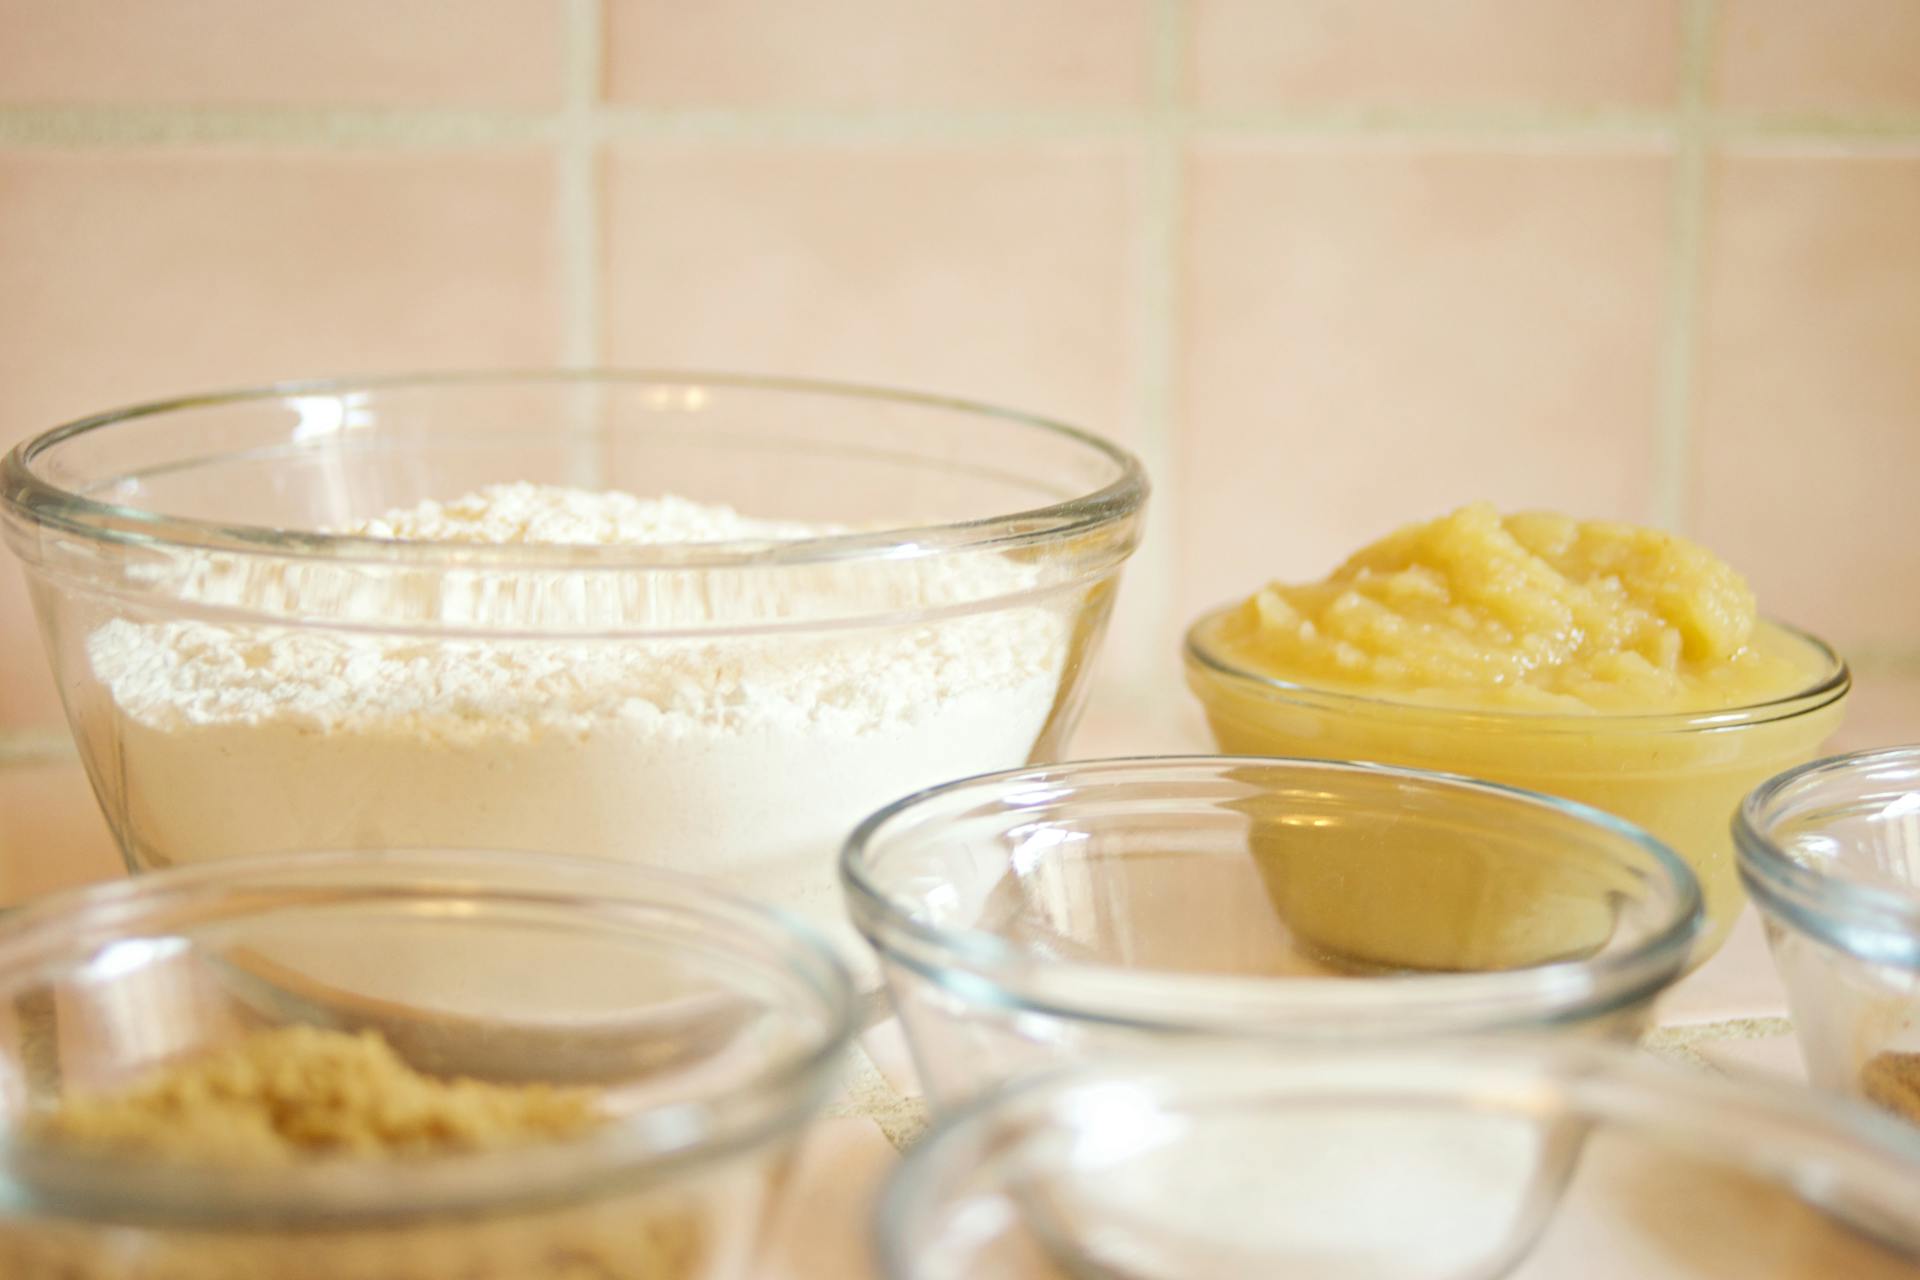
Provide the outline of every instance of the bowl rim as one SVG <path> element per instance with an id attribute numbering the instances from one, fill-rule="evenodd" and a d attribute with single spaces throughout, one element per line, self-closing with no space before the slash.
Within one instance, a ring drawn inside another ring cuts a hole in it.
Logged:
<path id="1" fill-rule="evenodd" d="M 1055 420 L 970 399 L 833 380 L 711 371 L 604 367 L 435 371 L 281 381 L 142 402 L 70 421 L 24 440 L 0 458 L 0 516 L 97 542 L 370 565 L 630 571 L 785 567 L 881 559 L 906 559 L 968 551 L 1004 551 L 1080 537 L 1136 516 L 1150 492 L 1144 467 L 1130 451 L 1094 433 Z M 182 411 L 290 399 L 483 387 L 489 385 L 626 388 L 708 386 L 918 407 L 992 418 L 1068 442 L 1104 459 L 1115 471 L 1113 478 L 1093 491 L 1033 508 L 961 521 L 784 540 L 743 540 L 654 545 L 490 544 L 394 539 L 197 520 L 99 501 L 50 483 L 34 470 L 39 455 L 83 435 Z"/>
<path id="2" fill-rule="evenodd" d="M 968 1002 L 1139 1031 L 1301 1042 L 1358 1035 L 1389 1038 L 1523 1028 L 1592 1019 L 1646 1000 L 1680 976 L 1707 927 L 1702 889 L 1691 867 L 1659 839 L 1623 819 L 1574 801 L 1464 776 L 1376 763 L 1273 756 L 1163 755 L 1107 758 L 999 771 L 937 785 L 902 798 L 871 815 L 848 837 L 840 857 L 840 877 L 852 921 L 886 962 L 899 965 Z M 1427 790 L 1469 792 L 1592 827 L 1635 851 L 1661 876 L 1672 897 L 1667 919 L 1620 953 L 1511 970 L 1464 974 L 1395 974 L 1367 980 L 1155 972 L 1053 960 L 1039 961 L 991 932 L 929 925 L 880 884 L 867 865 L 867 854 L 895 821 L 938 799 L 969 790 L 987 794 L 1027 785 L 1072 783 L 1173 772 L 1197 780 L 1247 767 L 1321 779 L 1342 774 L 1391 779 Z"/>
<path id="3" fill-rule="evenodd" d="M 622 910 L 711 926 L 729 947 L 730 970 L 777 974 L 810 1005 L 821 1022 L 780 1058 L 716 1095 L 645 1106 L 577 1137 L 497 1150 L 411 1158 L 401 1162 L 324 1158 L 265 1169 L 137 1159 L 33 1139 L 10 1124 L 0 1130 L 0 1215 L 201 1227 L 263 1222 L 278 1227 L 378 1224 L 444 1214 L 509 1213 L 578 1204 L 609 1195 L 641 1192 L 773 1143 L 805 1126 L 838 1079 L 840 1059 L 858 1027 L 859 1007 L 850 973 L 833 945 L 797 916 L 723 891 L 695 876 L 580 856 L 516 851 L 437 848 L 256 854 L 197 863 L 50 895 L 0 917 L 0 974 L 12 978 L 84 964 L 118 941 L 182 935 L 188 924 L 177 917 L 204 900 L 217 909 L 197 922 L 215 923 L 294 903 L 445 901 L 451 894 L 551 909 L 576 909 L 620 922 Z M 217 911 L 220 896 L 235 896 L 232 910 Z M 614 883 L 630 891 L 618 899 L 608 895 Z M 489 871 L 520 880 L 488 881 Z M 142 919 L 158 928 L 139 934 Z"/>
<path id="4" fill-rule="evenodd" d="M 1832 755 L 1780 772 L 1748 793 L 1730 820 L 1739 872 L 1750 893 L 1768 915 L 1842 953 L 1876 964 L 1885 964 L 1920 971 L 1920 885 L 1904 892 L 1895 886 L 1866 883 L 1797 859 L 1775 835 L 1779 824 L 1793 813 L 1796 793 L 1831 779 L 1856 779 L 1876 769 L 1901 766 L 1912 772 L 1915 787 L 1908 794 L 1920 793 L 1920 746 L 1893 746 Z"/>
<path id="5" fill-rule="evenodd" d="M 1596 726 L 1632 733 L 1682 733 L 1722 731 L 1808 715 L 1842 700 L 1852 687 L 1849 665 L 1833 646 L 1808 631 L 1768 618 L 1764 622 L 1812 647 L 1828 664 L 1826 671 L 1809 685 L 1785 695 L 1727 708 L 1677 712 L 1627 713 L 1459 707 L 1322 688 L 1263 674 L 1230 661 L 1212 648 L 1203 632 L 1240 606 L 1235 601 L 1204 611 L 1186 630 L 1182 648 L 1190 673 L 1196 670 L 1280 701 L 1358 717 L 1391 717 L 1398 723 L 1415 722 L 1499 733 L 1592 734 Z"/>
<path id="6" fill-rule="evenodd" d="M 1316 1099 L 1477 1108 L 1624 1130 L 1666 1147 L 1742 1169 L 1814 1204 L 1829 1196 L 1836 1167 L 1847 1168 L 1856 1185 L 1907 1187 L 1907 1199 L 1885 1194 L 1875 1206 L 1909 1205 L 1895 1225 L 1902 1239 L 1876 1239 L 1891 1250 L 1919 1250 L 1920 1137 L 1854 1102 L 1770 1081 L 1683 1071 L 1631 1047 L 1597 1042 L 1481 1042 L 1453 1039 L 1408 1048 L 1353 1044 L 1305 1049 L 1255 1045 L 1159 1051 L 1118 1061 L 1090 1061 L 1002 1081 L 941 1115 L 883 1181 L 868 1235 L 884 1280 L 914 1280 L 927 1247 L 926 1230 L 975 1173 L 1027 1133 L 1070 1132 L 1071 1103 L 1105 1088 L 1105 1097 L 1145 1107 L 1268 1101 L 1304 1108 Z M 1847 1205 L 1832 1202 L 1821 1207 L 1844 1219 Z M 1851 1228 L 1875 1240 L 1871 1226 L 1856 1222 Z"/>

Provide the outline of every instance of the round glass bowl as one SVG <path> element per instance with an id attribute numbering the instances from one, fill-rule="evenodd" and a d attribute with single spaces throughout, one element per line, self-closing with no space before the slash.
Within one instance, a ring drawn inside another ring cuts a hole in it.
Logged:
<path id="1" fill-rule="evenodd" d="M 745 1275 L 802 1127 L 835 1084 L 854 1009 L 849 979 L 822 940 L 779 914 L 735 900 L 690 879 L 551 855 L 400 853 L 275 855 L 171 871 L 44 901 L 0 922 L 0 1273 L 12 1277 L 191 1277 L 200 1280 L 557 1280 L 588 1274 L 626 1280 L 726 1280 Z M 253 1030 L 295 1023 L 380 1034 L 411 1065 L 432 1075 L 598 1088 L 610 1120 L 580 1137 L 474 1154 L 377 1158 L 334 1157 L 243 1167 L 133 1155 L 47 1138 L 25 1119 L 71 1090 L 98 1093 L 236 1041 Z"/>
<path id="2" fill-rule="evenodd" d="M 1621 821 L 1582 806 L 1460 778 L 1368 765 L 1233 756 L 1098 761 L 1003 773 L 937 787 L 877 812 L 851 838 L 841 865 L 853 922 L 875 947 L 929 1099 L 941 1105 L 1022 1071 L 1181 1038 L 1316 1042 L 1520 1031 L 1634 1037 L 1654 996 L 1682 971 L 1701 922 L 1698 888 L 1684 864 L 1660 844 Z"/>
<path id="3" fill-rule="evenodd" d="M 1761 913 L 1813 1083 L 1875 1102 L 1920 1125 L 1920 748 L 1905 747 L 1845 755 L 1792 770 L 1756 789 L 1741 807 L 1733 823 L 1743 878 Z"/>
<path id="4" fill-rule="evenodd" d="M 1851 681 L 1846 664 L 1826 645 L 1810 636 L 1799 636 L 1823 674 L 1802 692 L 1773 702 L 1722 711 L 1663 715 L 1572 715 L 1451 709 L 1315 689 L 1265 676 L 1233 663 L 1211 640 L 1228 608 L 1205 615 L 1188 631 L 1185 654 L 1188 681 L 1204 708 L 1221 751 L 1364 760 L 1455 772 L 1582 802 L 1618 815 L 1650 832 L 1680 853 L 1701 880 L 1708 922 L 1693 964 L 1700 964 L 1723 943 L 1743 904 L 1726 823 L 1741 799 L 1758 781 L 1812 757 L 1838 726 Z"/>
<path id="5" fill-rule="evenodd" d="M 833 856 L 855 822 L 888 799 L 948 778 L 1055 757 L 1077 717 L 1122 565 L 1138 537 L 1147 485 L 1134 458 L 1102 440 L 1050 422 L 953 400 L 796 381 L 687 374 L 547 373 L 294 384 L 140 406 L 63 426 L 17 448 L 0 468 L 0 519 L 26 571 L 63 700 L 98 795 L 130 866 L 140 870 L 239 854 L 306 848 L 491 847 L 588 854 L 716 876 L 766 899 L 836 917 Z M 514 482 L 678 497 L 809 527 L 808 535 L 642 545 L 453 542 L 342 534 L 392 511 Z"/>
<path id="6" fill-rule="evenodd" d="M 1312 1277 L 1316 1280 L 1711 1280 L 1763 1276 L 1773 1280 L 1896 1280 L 1920 1267 L 1920 1138 L 1853 1108 L 1794 1090 L 1679 1071 L 1622 1048 L 1477 1044 L 1303 1053 L 1211 1048 L 1128 1063 L 1103 1063 L 997 1090 L 938 1125 L 908 1155 L 883 1191 L 876 1246 L 884 1280 L 1165 1280 Z"/>

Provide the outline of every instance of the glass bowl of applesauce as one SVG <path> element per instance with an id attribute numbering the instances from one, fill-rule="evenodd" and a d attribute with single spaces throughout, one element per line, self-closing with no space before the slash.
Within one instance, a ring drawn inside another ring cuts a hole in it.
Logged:
<path id="1" fill-rule="evenodd" d="M 1364 760 L 1454 772 L 1572 799 L 1621 816 L 1659 837 L 1687 860 L 1702 884 L 1708 920 L 1695 965 L 1717 950 L 1744 904 L 1727 824 L 1742 796 L 1762 779 L 1813 757 L 1839 725 L 1851 681 L 1845 662 L 1819 639 L 1761 616 L 1746 580 L 1707 549 L 1662 530 L 1541 513 L 1501 514 L 1484 502 L 1395 531 L 1354 553 L 1321 581 L 1264 585 L 1239 603 L 1207 612 L 1190 627 L 1185 646 L 1186 676 L 1221 751 Z"/>
<path id="2" fill-rule="evenodd" d="M 924 1088 L 939 1108 L 1017 1073 L 1173 1042 L 1214 1039 L 1286 1043 L 1423 1040 L 1465 1034 L 1633 1039 L 1656 995 L 1683 970 L 1702 922 L 1698 886 L 1685 864 L 1653 837 L 1589 807 L 1477 781 L 1377 765 L 1245 757 L 1192 756 L 1080 762 L 995 774 L 936 787 L 877 812 L 850 839 L 841 865 L 851 918 L 876 950 Z"/>

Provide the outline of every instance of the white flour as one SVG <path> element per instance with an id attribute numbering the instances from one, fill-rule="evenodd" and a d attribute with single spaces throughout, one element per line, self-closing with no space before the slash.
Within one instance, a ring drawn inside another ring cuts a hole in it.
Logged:
<path id="1" fill-rule="evenodd" d="M 178 864 L 247 852 L 301 848 L 459 846 L 582 852 L 717 876 L 752 894 L 822 914 L 838 914 L 833 864 L 840 841 L 860 818 L 884 802 L 940 780 L 1025 762 L 1050 715 L 1067 657 L 1069 621 L 1056 606 L 1034 605 L 885 629 L 838 629 L 726 640 L 425 639 L 282 627 L 114 620 L 94 631 L 86 644 L 93 670 L 110 694 L 125 788 L 125 824 L 145 865 Z M 683 500 L 516 485 L 394 513 L 353 529 L 373 536 L 491 543 L 598 544 L 799 538 L 827 529 L 762 521 Z M 921 607 L 1033 587 L 1036 571 L 998 556 L 963 566 L 931 565 L 905 589 Z M 832 569 L 806 591 L 855 586 L 856 566 Z M 621 619 L 621 591 L 606 605 Z"/>

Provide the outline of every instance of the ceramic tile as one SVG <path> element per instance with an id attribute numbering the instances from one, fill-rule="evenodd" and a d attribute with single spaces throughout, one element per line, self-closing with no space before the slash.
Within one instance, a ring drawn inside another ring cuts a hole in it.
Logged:
<path id="1" fill-rule="evenodd" d="M 13 729 L 50 729 L 65 723 L 19 563 L 4 548 L 0 548 L 0 734 Z"/>
<path id="2" fill-rule="evenodd" d="M 1094 661 L 1082 724 L 1066 745 L 1067 755 L 1082 758 L 1139 751 L 1174 750 L 1178 742 L 1192 740 L 1193 725 L 1180 719 L 1186 713 L 1178 654 L 1168 643 L 1165 601 L 1174 594 L 1177 530 L 1150 498 L 1146 531 L 1141 547 L 1125 571 L 1106 638 Z"/>
<path id="3" fill-rule="evenodd" d="M 1744 910 L 1721 950 L 1667 993 L 1656 1006 L 1655 1017 L 1660 1026 L 1673 1026 L 1758 1018 L 1786 1017 L 1786 994 L 1771 960 L 1757 911 L 1750 906 Z"/>
<path id="4" fill-rule="evenodd" d="M 1096 107 L 1128 104 L 1143 96 L 1147 63 L 1147 0 L 928 0 L 910 5 L 883 0 L 815 0 L 805 5 L 768 4 L 763 0 L 707 0 L 691 5 L 667 0 L 609 0 L 607 11 L 607 93 L 616 102 L 662 106 L 731 107 L 929 108 Z"/>
<path id="5" fill-rule="evenodd" d="M 140 0 L 0 0 L 0 101 L 49 104 L 296 105 L 533 105 L 557 102 L 560 96 L 563 5 L 556 0 L 485 0 L 478 10 L 460 13 L 432 0 Z"/>
<path id="6" fill-rule="evenodd" d="M 1920 511 L 1911 500 L 1911 478 L 1920 468 L 1920 382 L 1913 357 L 1920 334 L 1920 156 L 1772 155 L 1725 156 L 1715 168 L 1700 358 L 1695 470 L 1696 527 L 1702 539 L 1746 572 L 1766 610 L 1807 627 L 1848 651 L 1913 651 L 1920 636 L 1920 593 L 1898 587 L 1920 578 Z"/>
<path id="7" fill-rule="evenodd" d="M 62 152 L 0 151 L 0 395 L 0 447 L 73 416 L 152 396 L 291 377 L 441 366 L 510 366 L 549 363 L 559 355 L 559 295 L 552 162 L 530 151 L 445 154 L 227 151 Z M 15 564 L 0 565 L 0 727 L 59 721 Z"/>
<path id="8" fill-rule="evenodd" d="M 1749 1038 L 1732 1038 L 1702 1042 L 1692 1046 L 1694 1052 L 1711 1065 L 1731 1075 L 1756 1075 L 1798 1084 L 1806 1084 L 1807 1072 L 1797 1039 L 1790 1035 Z"/>
<path id="9" fill-rule="evenodd" d="M 1182 570 L 1178 624 L 1271 578 L 1321 576 L 1353 548 L 1403 524 L 1476 499 L 1626 519 L 1647 519 L 1658 385 L 1661 304 L 1667 263 L 1668 163 L 1662 155 L 1274 148 L 1245 145 L 1205 147 L 1194 157 L 1187 248 L 1192 274 L 1180 461 Z"/>
<path id="10" fill-rule="evenodd" d="M 1718 102 L 1734 108 L 1824 114 L 1851 112 L 1911 112 L 1920 108 L 1920 7 L 1907 0 L 1824 0 L 1812 4 L 1799 0 L 1724 0 L 1719 20 L 1720 46 L 1716 57 Z"/>
<path id="11" fill-rule="evenodd" d="M 0 905 L 13 905 L 40 894 L 121 876 L 123 863 L 79 763 L 33 766 L 0 766 Z"/>
<path id="12" fill-rule="evenodd" d="M 621 149 L 609 173 L 607 336 L 612 360 L 636 364 L 713 366 L 841 378 L 954 393 L 1068 419 L 1122 439 L 1130 435 L 1127 228 L 1136 188 L 1125 154 L 1099 145 L 1013 150 L 929 147 L 660 148 Z"/>
<path id="13" fill-rule="evenodd" d="M 1920 671 L 1886 672 L 1868 670 L 1854 672 L 1854 687 L 1847 706 L 1846 719 L 1830 745 L 1832 752 L 1851 751 L 1890 746 L 1920 744 Z"/>
<path id="14" fill-rule="evenodd" d="M 1443 105 L 1657 106 L 1674 100 L 1679 79 L 1680 9 L 1679 0 L 1619 0 L 1599 6 L 1578 0 L 1452 0 L 1441 6 L 1418 0 L 1194 0 L 1192 50 L 1194 94 L 1203 105 L 1229 107 L 1296 105 L 1414 106 Z"/>
<path id="15" fill-rule="evenodd" d="M 874 1275 L 868 1241 L 873 1200 L 882 1179 L 899 1159 L 895 1150 L 872 1120 L 857 1116 L 827 1119 L 816 1124 L 805 1139 L 799 1163 L 786 1189 L 784 1210 L 777 1216 L 765 1256 L 752 1272 L 752 1280 L 861 1280 Z"/>
<path id="16" fill-rule="evenodd" d="M 1215 752 L 1199 705 L 1186 691 L 1180 680 L 1177 654 L 1160 654 L 1159 663 L 1164 668 L 1145 697 L 1116 696 L 1091 702 L 1080 727 L 1070 745 L 1070 757 L 1080 759 L 1142 755 L 1209 754 Z"/>

